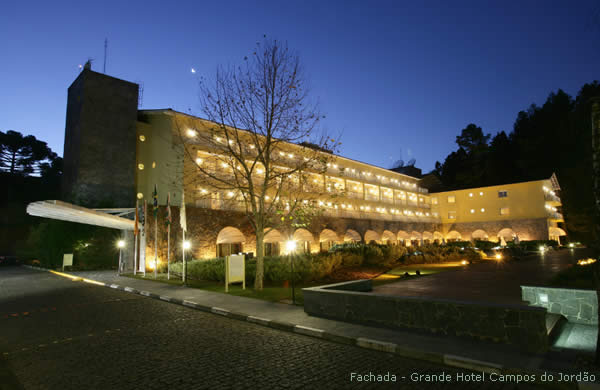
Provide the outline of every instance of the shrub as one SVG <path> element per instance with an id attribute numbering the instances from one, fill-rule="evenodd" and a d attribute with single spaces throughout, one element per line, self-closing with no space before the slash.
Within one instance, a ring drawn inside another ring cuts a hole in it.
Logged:
<path id="1" fill-rule="evenodd" d="M 498 245 L 499 244 L 491 241 L 476 240 L 475 243 L 475 247 L 476 247 L 482 250 L 490 250 Z"/>
<path id="2" fill-rule="evenodd" d="M 448 242 L 447 241 L 446 246 L 451 247 L 460 247 L 458 248 L 464 247 L 464 248 L 468 247 L 472 247 L 474 245 L 469 241 L 454 241 L 452 242 Z"/>
<path id="3" fill-rule="evenodd" d="M 299 282 L 305 282 L 321 279 L 329 275 L 342 265 L 342 255 L 338 253 L 326 253 L 317 255 L 309 254 L 300 254 L 294 256 L 294 281 Z M 187 263 L 187 276 L 191 279 L 224 282 L 225 278 L 225 262 L 224 258 L 217 258 L 206 260 L 193 260 Z M 291 265 L 289 256 L 272 256 L 264 258 L 264 281 L 272 283 L 279 283 L 291 280 Z M 256 272 L 256 258 L 252 259 L 247 259 L 245 263 L 246 282 L 251 283 L 254 281 Z M 181 274 L 182 270 L 182 262 L 177 262 L 170 265 L 173 272 Z"/>

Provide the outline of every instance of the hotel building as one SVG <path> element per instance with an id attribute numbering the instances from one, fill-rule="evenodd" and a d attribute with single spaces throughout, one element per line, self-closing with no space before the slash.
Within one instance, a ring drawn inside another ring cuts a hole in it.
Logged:
<path id="1" fill-rule="evenodd" d="M 152 202 L 152 193 L 156 184 L 160 206 L 165 206 L 167 192 L 171 194 L 173 214 L 172 235 L 179 236 L 178 207 L 185 192 L 188 234 L 193 243 L 193 257 L 208 258 L 240 252 L 256 252 L 254 233 L 244 211 L 244 203 L 234 191 L 217 190 L 203 183 L 198 165 L 222 175 L 235 168 L 227 165 L 214 147 L 199 141 L 214 126 L 212 122 L 169 109 L 138 110 L 138 88 L 136 84 L 85 69 L 69 88 L 65 139 L 63 191 L 65 199 L 96 205 L 105 202 L 113 207 L 133 207 L 136 200 Z M 265 237 L 265 254 L 280 253 L 280 243 L 293 237 L 307 251 L 325 250 L 335 243 L 357 241 L 412 245 L 428 242 L 483 239 L 494 241 L 509 240 L 557 239 L 566 233 L 558 226 L 562 219 L 556 178 L 498 186 L 434 193 L 423 187 L 420 179 L 337 155 L 312 149 L 309 153 L 322 153 L 326 158 L 326 167 L 305 173 L 309 179 L 299 189 L 312 195 L 319 214 L 307 227 L 285 231 L 273 229 Z M 273 157 L 276 164 L 291 166 L 308 150 L 305 146 L 287 143 L 280 145 Z M 146 251 L 152 256 L 154 232 L 147 229 Z M 159 240 L 166 240 L 165 227 L 160 223 Z M 210 133 L 220 143 L 218 134 Z"/>

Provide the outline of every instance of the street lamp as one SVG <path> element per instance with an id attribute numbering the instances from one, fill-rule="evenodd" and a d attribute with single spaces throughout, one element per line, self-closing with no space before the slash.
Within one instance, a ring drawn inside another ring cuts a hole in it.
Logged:
<path id="1" fill-rule="evenodd" d="M 186 274 L 187 264 L 185 258 L 185 251 L 190 249 L 191 247 L 191 242 L 187 240 L 184 240 L 183 242 L 182 249 L 183 247 L 182 254 L 183 258 L 182 277 L 182 281 L 184 286 L 186 286 Z"/>
<path id="2" fill-rule="evenodd" d="M 295 306 L 295 294 L 294 277 L 293 256 L 293 252 L 295 251 L 296 247 L 296 241 L 292 240 L 290 240 L 286 242 L 286 250 L 290 258 L 291 270 L 291 274 L 292 296 L 292 302 Z"/>
<path id="3" fill-rule="evenodd" d="M 117 275 L 120 275 L 121 270 L 122 266 L 122 250 L 125 246 L 125 241 L 123 240 L 118 240 L 117 245 L 117 246 L 119 249 L 119 255 L 118 270 Z"/>

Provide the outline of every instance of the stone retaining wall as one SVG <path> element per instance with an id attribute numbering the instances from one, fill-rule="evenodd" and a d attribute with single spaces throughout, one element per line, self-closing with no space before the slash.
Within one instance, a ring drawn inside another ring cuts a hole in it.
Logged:
<path id="1" fill-rule="evenodd" d="M 543 307 L 547 309 L 549 313 L 561 314 L 566 317 L 569 322 L 591 325 L 598 325 L 598 305 L 597 294 L 595 290 L 583 290 L 545 287 L 525 286 L 521 286 L 522 294 L 522 300 L 528 302 L 531 306 Z"/>
<path id="2" fill-rule="evenodd" d="M 487 304 L 437 299 L 436 300 L 410 297 L 393 296 L 369 293 L 372 287 L 370 280 L 356 281 L 303 289 L 305 312 L 310 315 L 344 321 L 388 328 L 415 329 L 422 330 L 446 336 L 454 336 L 510 344 L 529 352 L 544 352 L 548 347 L 548 340 L 545 323 L 546 309 L 528 306 Z"/>

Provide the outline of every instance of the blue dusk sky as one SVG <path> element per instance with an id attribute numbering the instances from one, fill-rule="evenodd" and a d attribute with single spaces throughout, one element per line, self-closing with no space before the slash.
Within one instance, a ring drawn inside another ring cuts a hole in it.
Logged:
<path id="1" fill-rule="evenodd" d="M 310 81 L 312 95 L 326 116 L 324 124 L 331 134 L 342 134 L 341 155 L 388 168 L 397 159 L 416 159 L 418 167 L 428 171 L 456 147 L 455 138 L 468 123 L 476 123 L 488 133 L 511 131 L 517 114 L 533 103 L 542 104 L 550 92 L 560 88 L 574 96 L 583 84 L 600 78 L 600 4 L 596 1 L 286 1 L 127 1 L 50 1 L 4 2 L 0 14 L 0 129 L 32 134 L 48 143 L 60 156 L 63 151 L 67 88 L 80 72 L 78 65 L 93 57 L 93 70 L 102 71 L 104 38 L 108 39 L 107 74 L 144 85 L 142 108 L 171 108 L 200 115 L 197 80 L 200 75 L 212 77 L 218 64 L 239 64 L 264 35 L 284 41 L 300 55 Z"/>

